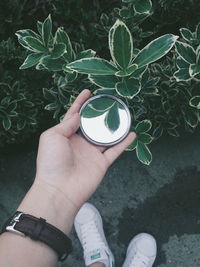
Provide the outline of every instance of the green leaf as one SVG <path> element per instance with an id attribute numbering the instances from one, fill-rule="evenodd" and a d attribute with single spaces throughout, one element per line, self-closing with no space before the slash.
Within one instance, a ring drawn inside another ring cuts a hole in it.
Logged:
<path id="1" fill-rule="evenodd" d="M 115 132 L 119 127 L 120 121 L 119 115 L 119 111 L 118 104 L 115 102 L 109 110 L 106 115 L 105 120 L 105 124 L 107 127 L 111 132 Z"/>
<path id="2" fill-rule="evenodd" d="M 147 68 L 147 66 L 145 66 L 143 67 L 138 69 L 133 72 L 131 76 L 132 77 L 140 80 L 141 79 L 143 74 L 146 70 Z"/>
<path id="3" fill-rule="evenodd" d="M 175 129 L 167 129 L 168 134 L 175 137 L 179 137 L 179 134 L 177 130 Z"/>
<path id="4" fill-rule="evenodd" d="M 189 104 L 191 105 L 189 106 L 196 107 L 194 108 L 200 109 L 200 96 L 195 96 L 191 98 Z"/>
<path id="5" fill-rule="evenodd" d="M 152 159 L 152 155 L 150 151 L 146 145 L 139 141 L 138 141 L 136 149 L 136 153 L 137 157 L 140 161 L 141 162 L 144 164 L 149 165 L 151 163 Z"/>
<path id="6" fill-rule="evenodd" d="M 94 99 L 91 103 L 90 106 L 95 110 L 100 111 L 104 111 L 110 109 L 111 107 L 115 102 L 116 101 L 110 98 L 105 98 L 104 101 L 100 101 L 100 98 L 96 98 L 98 99 Z"/>
<path id="7" fill-rule="evenodd" d="M 185 28 L 181 28 L 180 31 L 180 32 L 182 36 L 185 40 L 190 42 L 194 37 L 193 38 L 193 34 L 189 29 Z"/>
<path id="8" fill-rule="evenodd" d="M 81 115 L 82 116 L 85 118 L 92 118 L 100 116 L 106 112 L 104 111 L 100 111 L 93 109 L 91 105 L 87 105 L 82 112 Z"/>
<path id="9" fill-rule="evenodd" d="M 106 60 L 99 58 L 83 58 L 85 59 L 81 59 L 68 64 L 67 67 L 71 68 L 71 69 L 76 71 L 80 73 L 86 74 L 103 75 L 112 75 L 116 73 L 117 71 L 117 69 L 110 63 Z"/>
<path id="10" fill-rule="evenodd" d="M 28 29 L 23 29 L 25 30 L 20 30 L 16 32 L 16 35 L 18 38 L 19 43 L 25 48 L 32 51 L 24 40 L 25 37 L 32 37 L 37 39 L 41 42 L 42 42 L 42 38 L 39 36 L 41 35 L 39 35 L 33 31 Z"/>
<path id="11" fill-rule="evenodd" d="M 43 89 L 43 94 L 45 98 L 46 99 L 50 102 L 54 102 L 57 97 L 55 92 L 50 89 L 44 88 Z"/>
<path id="12" fill-rule="evenodd" d="M 115 73 L 116 76 L 123 77 L 131 75 L 131 74 L 137 70 L 138 66 L 135 64 L 132 65 L 126 68 L 128 69 L 124 70 L 121 70 Z"/>
<path id="13" fill-rule="evenodd" d="M 197 127 L 198 123 L 198 119 L 197 110 L 193 108 L 188 108 L 190 109 L 185 110 L 184 115 L 185 120 L 188 125 L 193 128 Z"/>
<path id="14" fill-rule="evenodd" d="M 129 65 L 132 59 L 133 55 L 133 43 L 132 36 L 129 30 L 125 24 L 122 21 L 118 20 L 116 22 L 110 30 L 109 38 L 109 46 L 111 55 L 114 62 L 120 69 L 125 70 Z"/>
<path id="15" fill-rule="evenodd" d="M 45 106 L 45 110 L 49 110 L 50 111 L 58 109 L 57 108 L 57 103 L 51 103 Z"/>
<path id="16" fill-rule="evenodd" d="M 77 72 L 72 72 L 74 73 L 67 73 L 65 77 L 65 78 L 67 82 L 74 82 L 72 81 L 76 80 L 77 76 L 78 76 Z"/>
<path id="17" fill-rule="evenodd" d="M 115 84 L 119 81 L 117 77 L 113 75 L 106 76 L 96 75 L 89 75 L 88 77 L 90 81 L 94 84 L 103 88 L 111 88 L 109 89 L 115 88 Z"/>
<path id="18" fill-rule="evenodd" d="M 42 36 L 42 22 L 38 21 L 37 22 L 37 29 L 40 35 Z"/>
<path id="19" fill-rule="evenodd" d="M 51 15 L 49 15 L 45 20 L 43 24 L 42 25 L 42 38 L 44 43 L 46 47 L 48 47 L 51 37 L 52 28 L 52 24 Z"/>
<path id="20" fill-rule="evenodd" d="M 180 69 L 184 68 L 189 69 L 190 64 L 182 59 L 181 57 L 178 57 L 176 61 L 176 64 L 179 69 Z"/>
<path id="21" fill-rule="evenodd" d="M 154 139 L 157 139 L 161 137 L 163 133 L 163 127 L 162 129 L 161 125 L 159 125 L 154 129 L 153 134 L 152 134 Z"/>
<path id="22" fill-rule="evenodd" d="M 2 123 L 5 130 L 8 131 L 11 127 L 11 119 L 10 121 L 9 117 L 7 117 L 3 119 Z"/>
<path id="23" fill-rule="evenodd" d="M 151 42 L 141 50 L 133 61 L 132 63 L 138 65 L 138 68 L 140 68 L 149 64 L 159 59 L 168 53 L 171 49 L 175 43 L 178 37 L 172 34 L 166 34 L 156 39 Z"/>
<path id="24" fill-rule="evenodd" d="M 54 59 L 51 58 L 51 56 L 46 56 L 41 59 L 40 64 L 50 71 L 61 71 L 65 65 L 66 63 L 62 58 Z"/>
<path id="25" fill-rule="evenodd" d="M 115 89 L 106 89 L 102 88 L 104 89 L 101 88 L 99 89 L 98 89 L 93 93 L 98 95 L 99 94 L 105 94 L 117 96 L 117 93 Z"/>
<path id="26" fill-rule="evenodd" d="M 153 138 L 150 134 L 144 133 L 140 133 L 138 136 L 138 140 L 145 144 L 148 144 L 152 142 Z"/>
<path id="27" fill-rule="evenodd" d="M 95 57 L 96 53 L 94 50 L 90 49 L 86 50 L 85 50 L 78 53 L 76 57 L 76 60 L 80 59 L 85 58 Z"/>
<path id="28" fill-rule="evenodd" d="M 196 27 L 196 32 L 195 30 L 197 40 L 200 40 L 200 22 L 199 22 Z"/>
<path id="29" fill-rule="evenodd" d="M 21 120 L 17 121 L 17 129 L 20 130 L 24 129 L 26 125 L 26 120 L 20 119 Z"/>
<path id="30" fill-rule="evenodd" d="M 189 68 L 189 73 L 191 77 L 193 77 L 199 74 L 200 72 L 200 65 L 196 64 L 191 64 Z"/>
<path id="31" fill-rule="evenodd" d="M 182 59 L 191 64 L 195 64 L 196 62 L 196 55 L 194 49 L 189 45 L 185 43 L 180 42 L 176 42 L 176 50 L 178 54 Z"/>
<path id="32" fill-rule="evenodd" d="M 51 52 L 51 57 L 52 59 L 56 59 L 62 56 L 66 51 L 66 45 L 62 43 L 57 43 L 56 45 L 55 43 L 53 50 Z"/>
<path id="33" fill-rule="evenodd" d="M 186 69 L 185 67 L 184 69 L 180 69 L 174 73 L 174 78 L 175 78 L 177 82 L 182 81 L 189 81 L 191 78 L 189 72 L 189 68 Z"/>
<path id="34" fill-rule="evenodd" d="M 116 85 L 116 89 L 117 93 L 121 96 L 126 97 L 131 99 L 139 93 L 141 89 L 140 81 L 134 78 L 129 78 L 131 79 L 125 80 L 122 82 L 118 82 Z"/>
<path id="35" fill-rule="evenodd" d="M 37 39 L 33 37 L 26 37 L 25 36 L 24 41 L 27 45 L 28 49 L 35 52 L 41 52 L 45 53 L 49 52 L 47 50 L 42 43 L 42 42 Z"/>
<path id="36" fill-rule="evenodd" d="M 137 137 L 136 137 L 132 143 L 131 142 L 131 146 L 130 144 L 129 147 L 124 150 L 128 151 L 133 151 L 136 147 L 138 142 Z"/>
<path id="37" fill-rule="evenodd" d="M 38 64 L 38 63 L 42 57 L 44 55 L 41 53 L 31 53 L 33 54 L 29 54 L 23 63 L 20 67 L 20 69 L 26 69 L 31 67 L 37 64 Z"/>
<path id="38" fill-rule="evenodd" d="M 68 35 L 63 29 L 61 26 L 60 28 L 58 28 L 56 32 L 55 37 L 57 43 L 62 43 L 66 45 L 66 48 L 67 52 L 65 56 L 65 57 L 68 61 L 69 62 L 73 61 L 75 58 L 75 54 L 72 48 L 72 45 L 70 39 Z"/>
<path id="39" fill-rule="evenodd" d="M 145 14 L 143 13 L 149 14 L 152 7 L 152 2 L 149 0 L 137 0 L 134 5 L 134 8 L 137 13 L 138 13 Z"/>
<path id="40" fill-rule="evenodd" d="M 151 129 L 152 125 L 151 121 L 149 120 L 144 120 L 140 122 L 139 122 L 135 128 L 136 133 L 145 133 L 149 131 Z"/>

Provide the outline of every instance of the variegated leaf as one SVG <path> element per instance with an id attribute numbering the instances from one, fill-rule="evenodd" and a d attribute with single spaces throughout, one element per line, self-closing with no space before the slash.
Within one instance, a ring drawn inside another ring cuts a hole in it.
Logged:
<path id="1" fill-rule="evenodd" d="M 178 37 L 172 34 L 166 34 L 152 41 L 139 52 L 136 57 L 133 61 L 132 63 L 138 65 L 138 68 L 140 68 L 149 64 L 159 59 L 168 53 L 174 45 Z"/>
<path id="2" fill-rule="evenodd" d="M 114 66 L 106 60 L 99 58 L 84 58 L 70 63 L 66 66 L 80 73 L 86 74 L 101 75 L 112 75 L 116 73 L 117 71 L 116 67 Z"/>
<path id="3" fill-rule="evenodd" d="M 109 39 L 109 45 L 110 51 L 113 61 L 120 69 L 125 70 L 129 65 L 132 59 L 133 55 L 133 43 L 132 36 L 129 30 L 125 24 L 122 21 L 118 20 L 116 22 L 110 30 Z"/>

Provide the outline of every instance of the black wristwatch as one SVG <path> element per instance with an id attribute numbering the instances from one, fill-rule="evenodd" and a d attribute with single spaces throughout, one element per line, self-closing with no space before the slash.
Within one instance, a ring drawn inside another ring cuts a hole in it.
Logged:
<path id="1" fill-rule="evenodd" d="M 46 222 L 46 220 L 42 218 L 37 218 L 31 215 L 25 214 L 23 212 L 17 211 L 12 217 L 7 220 L 3 227 L 1 234 L 7 231 L 15 233 L 24 236 L 29 236 L 31 239 L 40 241 L 44 243 L 53 249 L 58 255 L 58 259 L 61 261 L 65 260 L 67 257 L 72 251 L 72 243 L 70 239 L 61 231 L 52 225 Z"/>

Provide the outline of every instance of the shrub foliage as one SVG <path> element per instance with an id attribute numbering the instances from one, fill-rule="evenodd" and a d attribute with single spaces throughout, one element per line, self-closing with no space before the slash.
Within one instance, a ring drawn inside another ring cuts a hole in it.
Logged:
<path id="1" fill-rule="evenodd" d="M 84 12 L 86 5 L 78 12 L 71 0 L 66 7 L 66 2 L 61 0 L 54 1 L 42 1 L 43 15 L 39 12 L 38 19 L 51 13 L 54 19 L 49 15 L 42 21 L 37 21 L 36 25 L 31 25 L 29 29 L 21 29 L 23 24 L 22 19 L 24 10 L 37 14 L 35 5 L 24 1 L 24 8 L 18 9 L 17 32 L 18 41 L 27 51 L 17 47 L 13 40 L 2 41 L 0 48 L 1 67 L 13 60 L 15 62 L 15 66 L 21 64 L 19 73 L 14 81 L 13 67 L 9 67 L 7 72 L 3 70 L 4 74 L 0 85 L 3 89 L 1 90 L 0 115 L 2 119 L 0 134 L 8 142 L 16 142 L 15 136 L 25 135 L 38 127 L 37 115 L 42 109 L 52 111 L 54 120 L 59 121 L 79 93 L 84 88 L 88 88 L 95 94 L 111 94 L 120 97 L 129 107 L 133 120 L 132 130 L 136 131 L 138 137 L 127 150 L 136 150 L 136 155 L 141 162 L 148 165 L 152 160 L 152 156 L 148 146 L 154 140 L 158 139 L 165 133 L 178 137 L 183 129 L 193 133 L 199 124 L 200 96 L 199 92 L 200 68 L 200 25 L 193 19 L 185 26 L 184 16 L 188 15 L 188 8 L 183 8 L 179 17 L 173 15 L 179 1 L 122 0 L 122 2 L 112 1 L 112 5 L 105 1 L 89 1 L 87 6 L 88 12 Z M 47 82 L 27 89 L 28 75 L 47 75 Z M 181 26 L 179 32 L 171 30 L 178 21 Z M 199 5 L 194 1 L 190 1 L 190 6 Z M 1 30 L 0 34 L 5 35 L 5 31 Z M 169 25 L 169 31 L 166 31 L 166 25 Z M 79 16 L 82 21 L 75 21 Z"/>

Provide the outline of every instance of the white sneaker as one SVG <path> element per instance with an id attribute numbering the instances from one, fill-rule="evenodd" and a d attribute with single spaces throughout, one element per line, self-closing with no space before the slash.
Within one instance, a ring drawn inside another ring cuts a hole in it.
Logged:
<path id="1" fill-rule="evenodd" d="M 76 232 L 81 243 L 83 248 L 85 264 L 87 266 L 92 264 L 96 262 L 100 262 L 104 263 L 106 267 L 114 267 L 114 258 L 112 253 L 110 250 L 105 237 L 103 227 L 101 216 L 97 209 L 91 204 L 85 203 L 80 209 L 75 218 L 74 224 Z"/>
<path id="2" fill-rule="evenodd" d="M 153 236 L 150 235 L 145 233 L 143 233 L 136 235 L 130 242 L 128 247 L 125 261 L 122 267 L 152 267 L 156 257 L 157 249 L 156 242 Z"/>

